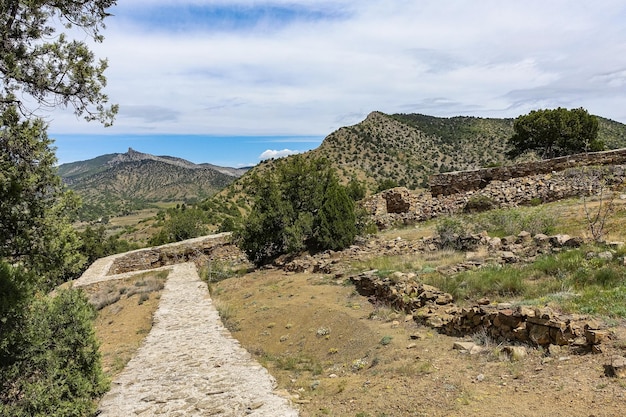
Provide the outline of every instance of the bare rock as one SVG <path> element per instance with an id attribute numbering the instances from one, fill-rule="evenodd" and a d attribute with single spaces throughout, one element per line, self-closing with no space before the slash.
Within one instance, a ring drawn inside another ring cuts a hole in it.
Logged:
<path id="1" fill-rule="evenodd" d="M 612 356 L 610 364 L 604 366 L 606 375 L 612 377 L 620 378 L 621 379 L 626 378 L 626 358 L 622 356 Z"/>

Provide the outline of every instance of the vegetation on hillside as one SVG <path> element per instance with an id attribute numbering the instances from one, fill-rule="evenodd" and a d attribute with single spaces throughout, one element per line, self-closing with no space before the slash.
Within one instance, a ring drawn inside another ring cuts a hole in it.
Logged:
<path id="1" fill-rule="evenodd" d="M 529 114 L 520 116 L 514 122 L 514 133 L 509 139 L 510 150 L 507 155 L 514 158 L 527 152 L 532 151 L 546 159 L 579 153 L 599 151 L 604 149 L 604 144 L 597 139 L 598 133 L 598 122 L 596 117 L 590 114 L 583 108 L 569 110 L 564 108 L 531 111 Z"/>
<path id="2" fill-rule="evenodd" d="M 240 246 L 255 264 L 264 264 L 282 254 L 299 252 L 306 249 L 322 250 L 329 249 L 338 250 L 349 246 L 353 241 L 357 233 L 357 218 L 353 201 L 348 195 L 346 187 L 340 185 L 334 170 L 325 159 L 308 159 L 299 155 L 278 161 L 271 171 L 267 171 L 261 176 L 255 176 L 250 179 L 255 197 L 252 210 L 243 223 L 243 227 L 236 234 Z"/>
<path id="3" fill-rule="evenodd" d="M 182 202 L 192 204 L 210 197 L 234 181 L 237 177 L 222 173 L 214 169 L 197 166 L 189 167 L 175 161 L 169 161 L 164 158 L 158 160 L 148 159 L 116 163 L 94 166 L 90 169 L 75 167 L 74 171 L 62 170 L 67 173 L 64 179 L 70 188 L 83 198 L 83 206 L 79 213 L 81 221 L 92 221 L 106 216 L 123 215 L 148 207 L 157 202 Z"/>

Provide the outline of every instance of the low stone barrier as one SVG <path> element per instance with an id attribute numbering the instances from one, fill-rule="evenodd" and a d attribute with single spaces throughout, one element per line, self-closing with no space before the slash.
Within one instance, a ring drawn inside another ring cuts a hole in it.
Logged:
<path id="1" fill-rule="evenodd" d="M 221 234 L 193 239 L 182 242 L 129 252 L 121 256 L 115 258 L 106 275 L 115 275 L 132 271 L 147 270 L 165 266 L 188 262 L 195 262 L 197 266 L 203 265 L 208 261 L 216 260 L 226 263 L 248 265 L 247 259 L 241 250 L 231 242 L 230 233 Z"/>
<path id="2" fill-rule="evenodd" d="M 609 331 L 600 323 L 587 316 L 558 314 L 548 308 L 533 308 L 502 303 L 494 306 L 484 299 L 473 307 L 460 307 L 454 304 L 453 296 L 432 286 L 417 282 L 414 274 L 395 273 L 388 277 L 380 277 L 372 270 L 350 278 L 361 295 L 367 296 L 373 301 L 385 303 L 399 310 L 412 315 L 415 320 L 450 336 L 461 336 L 470 335 L 483 331 L 496 340 L 503 340 L 545 347 L 556 346 L 568 346 L 580 352 L 601 352 L 600 344 L 611 336 Z"/>
<path id="3" fill-rule="evenodd" d="M 456 194 L 484 188 L 492 181 L 507 181 L 514 178 L 525 177 L 562 171 L 570 168 L 594 165 L 614 165 L 626 163 L 626 148 L 616 150 L 572 155 L 540 161 L 522 163 L 510 166 L 497 167 L 474 170 L 449 172 L 431 176 L 429 180 L 431 192 L 433 196 Z"/>
<path id="4" fill-rule="evenodd" d="M 622 185 L 626 180 L 626 165 L 611 165 L 598 167 L 573 168 L 558 172 L 553 172 L 503 180 L 493 180 L 479 190 L 472 190 L 451 194 L 434 196 L 430 193 L 413 191 L 400 187 L 384 191 L 365 200 L 363 205 L 367 212 L 372 215 L 379 228 L 383 229 L 399 223 L 409 224 L 445 215 L 449 215 L 465 211 L 472 200 L 483 199 L 491 204 L 491 208 L 506 208 L 554 201 L 573 197 L 597 194 L 602 191 Z"/>

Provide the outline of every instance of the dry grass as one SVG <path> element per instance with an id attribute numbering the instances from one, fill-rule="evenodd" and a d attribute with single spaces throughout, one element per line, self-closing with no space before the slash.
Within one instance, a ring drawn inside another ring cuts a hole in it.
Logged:
<path id="1" fill-rule="evenodd" d="M 96 334 L 100 343 L 104 372 L 112 378 L 119 373 L 133 356 L 149 332 L 152 326 L 152 317 L 158 306 L 160 295 L 169 271 L 143 273 L 127 279 L 94 284 L 84 288 L 92 304 L 99 310 L 95 324 Z"/>
<path id="2" fill-rule="evenodd" d="M 615 395 L 626 397 L 626 388 L 609 380 L 604 390 L 597 390 L 598 383 L 604 379 L 600 365 L 605 357 L 572 356 L 566 361 L 552 358 L 547 361 L 540 350 L 531 351 L 525 359 L 513 362 L 502 352 L 502 345 L 484 335 L 481 342 L 487 349 L 485 354 L 470 356 L 451 349 L 456 338 L 447 337 L 419 325 L 405 315 L 381 304 L 374 305 L 356 293 L 352 285 L 337 285 L 335 280 L 312 274 L 289 274 L 273 270 L 262 270 L 240 277 L 230 278 L 215 284 L 212 296 L 226 316 L 239 326 L 233 334 L 277 380 L 279 389 L 286 391 L 299 406 L 303 417 L 332 416 L 476 416 L 493 415 L 493 409 L 505 415 L 519 415 L 520 409 L 529 417 L 578 415 L 576 410 L 587 409 L 588 403 L 602 404 L 603 415 L 620 415 L 621 404 L 614 402 Z M 534 408 L 528 408 L 528 404 L 539 404 Z"/>

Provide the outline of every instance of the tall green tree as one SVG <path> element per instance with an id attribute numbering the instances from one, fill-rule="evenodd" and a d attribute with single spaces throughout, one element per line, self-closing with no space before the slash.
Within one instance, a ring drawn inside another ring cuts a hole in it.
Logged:
<path id="1" fill-rule="evenodd" d="M 514 122 L 514 134 L 508 141 L 511 148 L 507 156 L 514 158 L 528 151 L 534 151 L 543 158 L 550 158 L 578 153 L 603 150 L 605 145 L 598 139 L 598 122 L 596 117 L 590 114 L 583 108 L 569 110 L 564 108 L 536 110 L 526 115 L 519 116 Z"/>
<path id="2" fill-rule="evenodd" d="M 324 196 L 324 200 L 316 218 L 315 231 L 314 237 L 318 247 L 336 250 L 345 248 L 352 244 L 357 233 L 357 220 L 353 200 L 349 197 L 347 189 L 340 185 L 336 177 L 331 177 Z"/>
<path id="3" fill-rule="evenodd" d="M 296 155 L 276 162 L 273 168 L 262 174 L 251 178 L 249 188 L 254 193 L 255 198 L 251 213 L 243 222 L 243 228 L 237 232 L 236 237 L 241 247 L 252 261 L 258 264 L 264 264 L 282 254 L 294 253 L 307 249 L 319 250 L 344 248 L 352 243 L 357 233 L 355 207 L 346 190 L 338 181 L 335 171 L 326 159 L 307 158 L 301 155 Z"/>
<path id="4" fill-rule="evenodd" d="M 104 93 L 106 61 L 96 61 L 84 38 L 86 34 L 101 43 L 107 8 L 115 4 L 115 0 L 4 0 L 0 5 L 0 317 L 0 416 L 88 416 L 94 412 L 94 399 L 107 387 L 100 368 L 100 358 L 92 324 L 94 313 L 83 294 L 76 290 L 62 291 L 54 298 L 46 293 L 57 284 L 74 276 L 80 271 L 85 259 L 79 252 L 80 241 L 70 222 L 79 204 L 78 200 L 64 188 L 54 166 L 56 161 L 52 144 L 46 133 L 47 127 L 38 113 L 42 108 L 71 107 L 76 115 L 110 125 L 118 106 L 110 106 Z M 80 39 L 72 39 L 71 33 L 79 33 Z"/>

